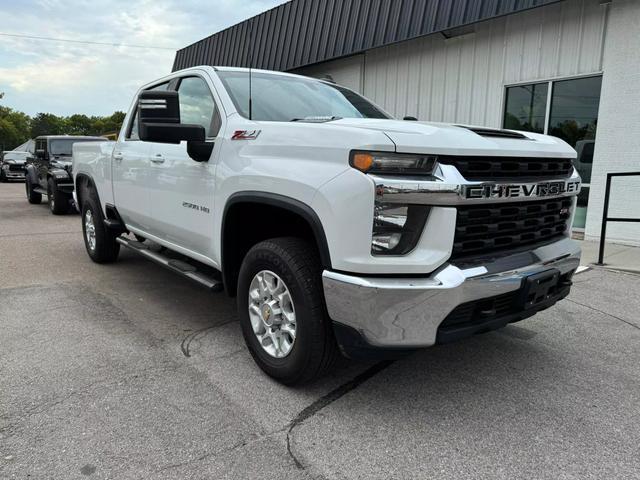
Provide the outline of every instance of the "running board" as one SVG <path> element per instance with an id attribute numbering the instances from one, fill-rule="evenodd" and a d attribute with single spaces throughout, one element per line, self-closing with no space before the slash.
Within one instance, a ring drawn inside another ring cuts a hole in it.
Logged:
<path id="1" fill-rule="evenodd" d="M 197 270 L 195 266 L 185 262 L 167 257 L 151 250 L 145 245 L 139 242 L 120 237 L 116 237 L 116 241 L 123 246 L 131 250 L 136 252 L 150 260 L 203 286 L 211 291 L 217 292 L 223 290 L 223 285 L 221 281 L 203 273 Z"/>

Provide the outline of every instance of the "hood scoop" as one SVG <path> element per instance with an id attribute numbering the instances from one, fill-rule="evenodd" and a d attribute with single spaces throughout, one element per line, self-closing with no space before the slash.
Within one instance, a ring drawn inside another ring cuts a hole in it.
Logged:
<path id="1" fill-rule="evenodd" d="M 461 125 L 455 125 L 461 128 L 464 128 L 473 132 L 478 135 L 486 137 L 502 138 L 517 139 L 530 140 L 532 139 L 520 133 L 508 130 L 494 129 L 485 128 L 479 127 L 472 127 Z"/>

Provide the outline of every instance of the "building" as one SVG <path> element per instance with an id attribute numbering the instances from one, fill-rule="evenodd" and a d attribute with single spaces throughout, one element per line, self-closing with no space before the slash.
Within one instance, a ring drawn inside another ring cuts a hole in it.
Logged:
<path id="1" fill-rule="evenodd" d="M 589 239 L 599 238 L 607 172 L 640 170 L 640 0 L 293 0 L 177 51 L 173 70 L 201 64 L 245 66 L 293 72 L 316 77 L 330 76 L 336 81 L 365 95 L 397 117 L 414 116 L 421 120 L 450 122 L 530 130 L 562 137 L 578 150 L 578 167 L 584 183 L 574 226 Z M 615 178 L 610 203 L 610 217 L 640 217 L 640 177 Z M 624 243 L 640 244 L 640 225 L 631 223 L 611 223 L 606 238 Z"/>

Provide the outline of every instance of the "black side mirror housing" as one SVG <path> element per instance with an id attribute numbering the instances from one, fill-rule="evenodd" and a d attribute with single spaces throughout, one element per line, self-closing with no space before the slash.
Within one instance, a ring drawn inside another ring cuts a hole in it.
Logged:
<path id="1" fill-rule="evenodd" d="M 185 124 L 180 123 L 179 95 L 174 91 L 143 91 L 138 98 L 138 132 L 140 140 L 161 143 L 178 144 L 182 141 L 192 142 L 205 142 L 205 130 L 201 125 Z"/>

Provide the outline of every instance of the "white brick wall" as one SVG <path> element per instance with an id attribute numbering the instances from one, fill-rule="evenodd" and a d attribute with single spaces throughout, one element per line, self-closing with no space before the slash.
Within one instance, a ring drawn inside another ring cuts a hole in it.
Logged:
<path id="1" fill-rule="evenodd" d="M 597 134 L 586 228 L 586 238 L 591 239 L 599 238 L 603 207 L 606 176 L 606 172 L 625 171 L 640 171 L 640 0 L 613 0 L 610 8 L 603 63 L 604 71 Z M 640 178 L 613 178 L 609 215 L 633 217 L 640 217 Z M 624 243 L 640 245 L 640 223 L 609 223 L 607 229 L 607 239 Z"/>

